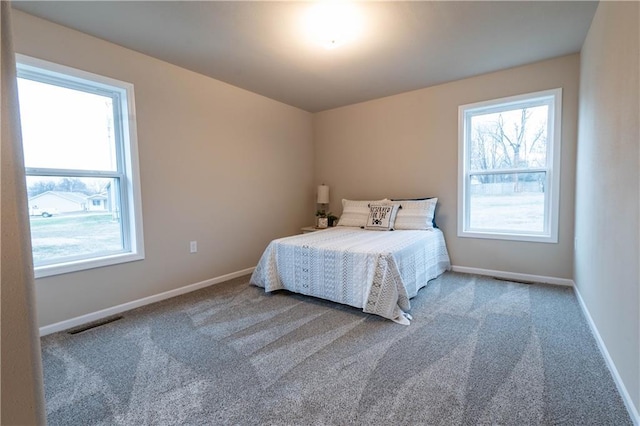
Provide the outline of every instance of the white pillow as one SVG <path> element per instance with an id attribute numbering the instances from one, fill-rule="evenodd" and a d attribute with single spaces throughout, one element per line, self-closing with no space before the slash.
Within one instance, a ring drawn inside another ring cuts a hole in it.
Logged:
<path id="1" fill-rule="evenodd" d="M 370 211 L 367 222 L 364 229 L 371 230 L 389 231 L 394 229 L 394 224 L 399 207 L 399 204 L 379 203 L 370 203 Z"/>
<path id="2" fill-rule="evenodd" d="M 371 204 L 380 203 L 389 200 L 364 201 L 357 201 L 345 199 L 342 199 L 343 210 L 337 226 L 362 227 L 366 225 L 370 210 L 369 205 Z"/>
<path id="3" fill-rule="evenodd" d="M 393 202 L 401 206 L 395 219 L 394 229 L 399 230 L 428 230 L 433 228 L 433 222 L 435 210 L 437 202 L 437 197 L 425 200 L 411 200 L 395 201 Z"/>

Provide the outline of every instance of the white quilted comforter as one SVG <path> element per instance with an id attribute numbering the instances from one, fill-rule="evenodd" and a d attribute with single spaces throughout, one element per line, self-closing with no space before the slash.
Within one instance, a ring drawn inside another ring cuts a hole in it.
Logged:
<path id="1" fill-rule="evenodd" d="M 450 268 L 450 262 L 442 232 L 438 229 L 414 231 L 408 230 L 384 232 L 347 227 L 336 227 L 321 231 L 278 239 L 271 242 L 262 256 L 251 278 L 251 283 L 264 288 L 269 292 L 281 289 L 325 299 L 363 309 L 364 312 L 376 314 L 403 324 L 408 324 L 411 317 L 406 313 L 410 308 L 410 299 L 431 280 Z"/>

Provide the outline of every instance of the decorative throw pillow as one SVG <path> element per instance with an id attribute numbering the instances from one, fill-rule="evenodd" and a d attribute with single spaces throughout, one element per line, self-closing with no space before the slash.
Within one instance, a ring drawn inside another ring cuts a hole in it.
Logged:
<path id="1" fill-rule="evenodd" d="M 367 222 L 364 229 L 371 230 L 379 230 L 388 231 L 394 229 L 394 224 L 399 207 L 399 205 L 386 203 L 382 204 L 376 204 L 374 203 L 370 205 L 370 211 Z"/>
<path id="2" fill-rule="evenodd" d="M 394 226 L 394 229 L 399 230 L 428 230 L 433 228 L 433 222 L 435 210 L 438 198 L 429 198 L 431 199 L 419 200 L 411 200 L 393 201 L 396 203 L 400 204 L 401 208 L 398 212 Z"/>
<path id="3" fill-rule="evenodd" d="M 363 227 L 366 225 L 369 214 L 369 205 L 377 203 L 381 203 L 389 200 L 365 201 L 358 201 L 343 199 L 342 201 L 343 209 L 342 214 L 337 225 L 338 226 L 359 227 Z"/>

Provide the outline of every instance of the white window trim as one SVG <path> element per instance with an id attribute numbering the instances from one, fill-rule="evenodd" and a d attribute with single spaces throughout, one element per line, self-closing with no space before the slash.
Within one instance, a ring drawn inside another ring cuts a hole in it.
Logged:
<path id="1" fill-rule="evenodd" d="M 129 262 L 141 260 L 145 258 L 144 247 L 142 207 L 140 185 L 139 160 L 138 151 L 134 88 L 133 84 L 54 63 L 20 54 L 16 54 L 17 70 L 22 71 L 33 71 L 58 76 L 70 81 L 74 81 L 95 86 L 102 86 L 112 91 L 115 87 L 121 91 L 121 101 L 120 105 L 122 116 L 129 118 L 122 121 L 123 142 L 124 146 L 123 159 L 126 178 L 121 180 L 126 186 L 124 203 L 126 204 L 127 219 L 130 229 L 123 229 L 123 238 L 128 239 L 130 251 L 105 255 L 82 259 L 34 267 L 35 278 L 40 278 Z"/>
<path id="2" fill-rule="evenodd" d="M 458 199 L 457 236 L 461 237 L 549 243 L 558 243 L 559 206 L 560 198 L 561 131 L 562 123 L 562 88 L 553 89 L 458 106 Z M 466 111 L 471 110 L 491 109 L 497 105 L 515 104 L 541 97 L 553 97 L 553 110 L 547 127 L 554 132 L 548 132 L 548 139 L 552 138 L 551 147 L 548 151 L 551 165 L 548 169 L 550 186 L 549 190 L 545 191 L 545 197 L 546 209 L 545 216 L 548 220 L 548 225 L 544 233 L 533 233 L 497 230 L 491 231 L 473 231 L 467 230 L 465 220 L 468 216 L 469 207 L 466 190 L 470 183 L 469 179 L 468 148 L 466 144 Z"/>

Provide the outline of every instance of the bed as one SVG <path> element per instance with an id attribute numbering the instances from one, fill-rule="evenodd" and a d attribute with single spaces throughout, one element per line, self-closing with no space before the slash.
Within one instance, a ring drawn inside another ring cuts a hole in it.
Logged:
<path id="1" fill-rule="evenodd" d="M 366 313 L 375 314 L 405 325 L 410 323 L 410 299 L 431 280 L 450 268 L 450 261 L 442 232 L 436 228 L 421 230 L 395 230 L 391 232 L 383 232 L 365 229 L 355 226 L 339 226 L 325 230 L 277 239 L 268 244 L 249 282 L 268 291 L 286 290 L 320 298 L 362 309 Z"/>

